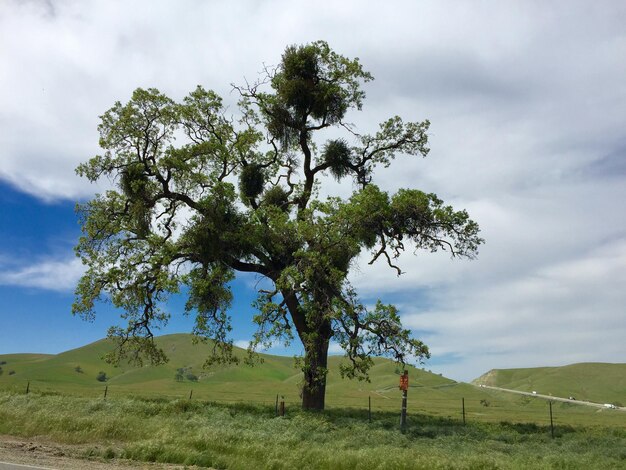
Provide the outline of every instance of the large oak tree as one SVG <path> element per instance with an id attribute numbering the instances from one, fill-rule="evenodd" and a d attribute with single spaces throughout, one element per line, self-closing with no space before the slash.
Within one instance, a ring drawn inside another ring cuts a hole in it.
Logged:
<path id="1" fill-rule="evenodd" d="M 79 206 L 83 233 L 76 249 L 87 269 L 77 287 L 73 312 L 93 319 L 97 300 L 109 301 L 122 310 L 128 325 L 109 329 L 109 335 L 119 342 L 109 358 L 113 363 L 125 359 L 158 363 L 168 360 L 152 339 L 155 330 L 168 322 L 167 297 L 178 292 L 187 296 L 186 310 L 195 316 L 194 335 L 214 340 L 211 361 L 233 362 L 229 308 L 233 296 L 230 285 L 237 272 L 256 273 L 269 281 L 259 290 L 254 321 L 259 326 L 249 349 L 251 358 L 257 346 L 298 337 L 304 346 L 302 404 L 305 409 L 324 409 L 328 349 L 331 338 L 346 351 L 341 373 L 351 378 L 366 378 L 372 355 L 388 356 L 402 363 L 411 358 L 429 357 L 428 348 L 402 327 L 396 307 L 378 301 L 372 308 L 363 304 L 346 277 L 362 250 L 371 252 L 370 263 L 381 262 L 390 267 L 390 276 L 401 272 L 394 260 L 406 249 L 432 251 L 444 250 L 456 257 L 474 257 L 480 244 L 479 229 L 464 210 L 456 211 L 431 194 L 408 188 L 391 195 L 377 187 L 374 180 L 376 166 L 390 166 L 396 155 L 426 156 L 428 122 L 405 122 L 397 116 L 384 121 L 374 135 L 362 135 L 344 121 L 347 111 L 360 109 L 365 96 L 361 84 L 372 79 L 357 60 L 340 56 L 321 41 L 306 45 L 287 47 L 277 68 L 267 69 L 257 83 L 234 87 L 241 97 L 239 119 L 227 117 L 220 96 L 199 86 L 179 104 L 155 89 L 137 89 L 126 104 L 117 103 L 100 118 L 100 145 L 104 152 L 78 167 L 77 172 L 92 181 L 108 177 L 114 188 Z M 330 176 L 351 185 L 353 192 L 349 198 L 319 197 L 320 187 Z M 320 142 L 319 134 L 328 127 L 345 136 Z"/>

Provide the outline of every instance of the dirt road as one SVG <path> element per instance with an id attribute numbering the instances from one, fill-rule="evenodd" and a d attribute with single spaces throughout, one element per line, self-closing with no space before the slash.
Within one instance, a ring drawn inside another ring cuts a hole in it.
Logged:
<path id="1" fill-rule="evenodd" d="M 545 395 L 537 393 L 527 392 L 491 386 L 485 385 L 475 385 L 476 387 L 512 393 L 528 396 L 549 400 L 569 403 L 588 406 L 604 409 L 607 407 L 603 404 L 597 403 L 560 397 L 556 397 L 551 395 Z M 626 411 L 626 407 L 616 407 L 615 410 Z"/>
<path id="2" fill-rule="evenodd" d="M 63 470 L 108 470 L 112 469 L 127 470 L 131 469 L 136 470 L 142 469 L 159 470 L 180 470 L 199 467 L 188 467 L 135 462 L 121 459 L 101 460 L 86 460 L 78 457 L 86 450 L 86 446 L 56 444 L 41 438 L 35 438 L 23 439 L 4 435 L 0 435 L 0 470 L 26 470 L 30 469 Z"/>

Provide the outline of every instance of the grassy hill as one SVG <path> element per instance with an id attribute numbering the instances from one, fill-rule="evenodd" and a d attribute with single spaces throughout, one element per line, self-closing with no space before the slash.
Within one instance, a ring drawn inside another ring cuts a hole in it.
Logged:
<path id="1" fill-rule="evenodd" d="M 114 393 L 135 394 L 145 396 L 164 396 L 179 397 L 193 392 L 193 396 L 218 401 L 254 401 L 260 403 L 270 403 L 279 393 L 287 401 L 299 402 L 299 384 L 301 380 L 301 371 L 295 367 L 293 358 L 262 354 L 262 363 L 252 367 L 246 365 L 214 366 L 203 368 L 204 362 L 209 353 L 210 344 L 193 344 L 189 334 L 173 334 L 155 339 L 168 355 L 170 361 L 165 365 L 136 367 L 124 364 L 114 368 L 101 359 L 113 346 L 109 340 L 101 340 L 83 347 L 54 355 L 17 354 L 0 356 L 4 373 L 0 377 L 0 389 L 18 389 L 28 382 L 38 390 L 84 395 L 100 393 L 105 385 Z M 339 372 L 340 357 L 330 357 L 327 396 L 330 402 L 341 406 L 358 400 L 360 404 L 367 402 L 367 396 L 371 393 L 385 400 L 398 394 L 399 371 L 395 363 L 376 357 L 369 383 L 341 379 Z M 411 367 L 410 372 L 412 387 L 433 388 L 456 384 L 452 380 Z M 99 382 L 96 378 L 101 371 L 107 375 L 107 382 Z M 184 369 L 183 380 L 178 382 L 175 378 L 178 369 Z M 241 358 L 246 354 L 244 350 L 235 347 L 235 355 Z M 196 376 L 198 380 L 188 380 L 188 373 Z"/>
<path id="2" fill-rule="evenodd" d="M 602 403 L 610 403 L 617 402 L 626 405 L 626 364 L 592 363 L 582 363 L 559 367 L 524 368 L 516 369 L 493 369 L 472 382 L 478 385 L 482 384 L 523 391 L 536 391 L 542 394 L 564 397 L 574 396 L 577 400 L 585 400 Z"/>

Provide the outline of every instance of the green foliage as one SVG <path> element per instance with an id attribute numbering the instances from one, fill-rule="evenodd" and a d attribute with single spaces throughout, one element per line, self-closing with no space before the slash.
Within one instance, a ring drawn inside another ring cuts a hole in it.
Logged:
<path id="1" fill-rule="evenodd" d="M 262 100 L 262 111 L 265 117 L 268 131 L 286 147 L 296 145 L 300 138 L 302 126 L 309 118 L 318 122 L 323 127 L 340 123 L 347 111 L 351 108 L 361 109 L 364 93 L 360 88 L 360 83 L 372 80 L 371 75 L 363 70 L 357 59 L 351 60 L 337 54 L 323 40 L 308 45 L 287 47 L 282 57 L 282 62 L 276 73 L 271 78 L 271 85 L 275 92 L 274 95 L 265 94 L 256 96 Z"/>
<path id="2" fill-rule="evenodd" d="M 266 191 L 263 197 L 263 204 L 267 206 L 274 206 L 279 208 L 282 210 L 287 210 L 289 201 L 289 195 L 283 187 L 279 186 L 274 186 Z"/>
<path id="3" fill-rule="evenodd" d="M 133 230 L 140 236 L 145 236 L 149 233 L 151 220 L 152 216 L 150 202 L 152 196 L 151 183 L 148 177 L 144 171 L 144 166 L 139 163 L 133 163 L 122 169 L 120 173 L 120 187 L 123 192 L 130 202 L 130 206 L 128 210 L 129 216 L 133 224 Z"/>
<path id="4" fill-rule="evenodd" d="M 80 365 L 78 365 L 74 368 L 75 372 L 80 373 L 81 373 L 82 375 L 83 371 Z"/>
<path id="5" fill-rule="evenodd" d="M 96 379 L 100 382 L 105 382 L 109 379 L 108 378 L 105 372 L 101 371 L 97 373 Z"/>
<path id="6" fill-rule="evenodd" d="M 406 249 L 445 250 L 458 257 L 473 258 L 481 242 L 478 225 L 463 211 L 455 211 L 433 195 L 409 188 L 390 195 L 373 184 L 377 166 L 389 166 L 397 154 L 427 156 L 429 122 L 405 122 L 397 116 L 383 122 L 375 135 L 357 134 L 344 120 L 350 111 L 360 110 L 365 97 L 362 84 L 372 79 L 358 61 L 337 54 L 323 41 L 285 48 L 280 65 L 254 84 L 235 88 L 240 94 L 241 119 L 236 123 L 225 116 L 220 96 L 199 86 L 179 103 L 155 89 L 137 89 L 126 104 L 118 102 L 102 116 L 99 128 L 102 154 L 79 166 L 76 172 L 92 181 L 107 177 L 116 187 L 78 207 L 83 232 L 75 251 L 88 268 L 77 286 L 73 312 L 92 321 L 98 301 L 104 301 L 123 311 L 127 325 L 111 327 L 109 336 L 118 340 L 117 348 L 107 356 L 110 362 L 165 363 L 168 357 L 154 340 L 155 330 L 168 324 L 170 314 L 163 307 L 171 294 L 188 293 L 186 312 L 195 315 L 194 333 L 198 341 L 214 339 L 206 365 L 238 362 L 230 336 L 232 294 L 229 285 L 237 272 L 252 272 L 264 278 L 270 287 L 259 291 L 255 321 L 259 326 L 250 347 L 248 361 L 253 361 L 256 346 L 299 338 L 303 344 L 303 402 L 306 408 L 323 408 L 330 338 L 336 338 L 346 351 L 345 376 L 366 379 L 375 353 L 401 362 L 428 357 L 428 348 L 402 327 L 396 307 L 378 302 L 373 310 L 362 303 L 347 279 L 351 266 L 363 250 L 372 250 L 371 264 L 380 260 L 400 274 L 394 260 Z M 356 189 L 349 199 L 319 197 L 319 188 L 327 171 L 339 180 L 351 177 Z M 333 127 L 340 131 L 351 130 L 352 147 L 341 137 L 328 141 L 318 152 L 317 133 Z"/>
<path id="7" fill-rule="evenodd" d="M 265 179 L 261 166 L 257 164 L 250 164 L 243 167 L 239 176 L 239 181 L 241 196 L 244 201 L 254 200 L 263 190 Z"/>
<path id="8" fill-rule="evenodd" d="M 183 382 L 185 378 L 189 381 L 196 382 L 199 380 L 198 376 L 192 372 L 191 367 L 185 367 L 176 369 L 175 380 L 177 382 Z"/>
<path id="9" fill-rule="evenodd" d="M 337 139 L 335 140 L 331 140 L 326 143 L 322 156 L 322 159 L 329 168 L 331 173 L 338 181 L 349 175 L 352 163 L 351 158 L 351 151 L 348 146 L 346 141 L 342 139 Z"/>

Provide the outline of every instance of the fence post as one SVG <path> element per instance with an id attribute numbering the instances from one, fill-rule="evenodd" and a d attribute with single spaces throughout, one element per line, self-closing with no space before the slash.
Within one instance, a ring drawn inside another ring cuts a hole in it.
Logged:
<path id="1" fill-rule="evenodd" d="M 553 420 L 552 405 L 552 401 L 549 401 L 550 420 L 551 432 L 551 437 L 554 438 L 554 429 Z"/>
<path id="2" fill-rule="evenodd" d="M 279 396 L 277 393 L 276 397 L 275 412 L 275 413 L 276 418 L 279 414 L 278 412 L 279 402 Z"/>
<path id="3" fill-rule="evenodd" d="M 401 416 L 401 430 L 404 431 L 406 427 L 407 415 L 407 390 L 403 390 Z"/>
<path id="4" fill-rule="evenodd" d="M 281 397 L 280 406 L 280 416 L 284 416 L 285 414 L 285 405 L 284 396 Z"/>
<path id="5" fill-rule="evenodd" d="M 368 419 L 370 423 L 372 422 L 371 407 L 371 396 L 372 395 L 368 396 Z"/>
<path id="6" fill-rule="evenodd" d="M 193 390 L 190 390 L 189 400 L 193 399 L 192 398 Z"/>
<path id="7" fill-rule="evenodd" d="M 105 388 L 104 395 L 104 399 L 106 399 L 108 391 L 108 385 L 106 385 Z"/>
<path id="8" fill-rule="evenodd" d="M 27 394 L 29 393 L 30 381 L 27 382 L 26 394 Z"/>
<path id="9" fill-rule="evenodd" d="M 405 370 L 403 375 L 400 378 L 400 388 L 402 391 L 402 403 L 401 414 L 400 427 L 402 432 L 404 432 L 406 428 L 407 412 L 407 397 L 409 384 L 408 381 L 408 370 Z"/>
<path id="10" fill-rule="evenodd" d="M 465 411 L 464 396 L 462 399 L 462 411 L 463 423 L 465 426 L 466 422 L 466 415 Z"/>

